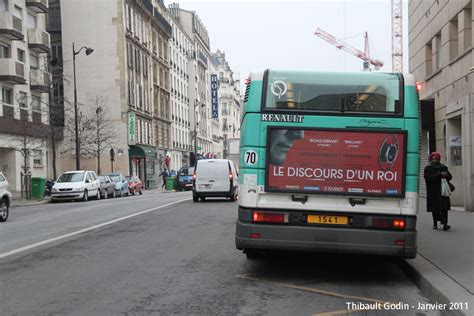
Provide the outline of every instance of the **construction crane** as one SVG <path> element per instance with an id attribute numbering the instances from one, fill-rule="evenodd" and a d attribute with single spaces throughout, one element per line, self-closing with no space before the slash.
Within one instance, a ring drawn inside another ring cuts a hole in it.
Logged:
<path id="1" fill-rule="evenodd" d="M 402 36 L 403 32 L 402 16 L 402 0 L 391 0 L 391 17 L 392 39 L 392 72 L 403 72 L 403 40 Z"/>
<path id="2" fill-rule="evenodd" d="M 339 40 L 329 33 L 325 31 L 318 27 L 314 34 L 324 40 L 337 47 L 337 48 L 347 52 L 363 60 L 363 71 L 370 71 L 370 65 L 374 66 L 375 70 L 379 70 L 384 64 L 384 62 L 379 60 L 373 59 L 370 58 L 368 37 L 368 33 L 365 31 L 365 45 L 364 52 L 340 40 Z"/>

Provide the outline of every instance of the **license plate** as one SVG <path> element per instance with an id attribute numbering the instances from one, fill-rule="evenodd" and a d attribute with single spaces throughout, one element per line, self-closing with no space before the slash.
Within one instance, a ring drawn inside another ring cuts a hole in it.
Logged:
<path id="1" fill-rule="evenodd" d="M 200 184 L 199 187 L 201 189 L 207 189 L 211 188 L 212 185 L 208 184 Z"/>
<path id="2" fill-rule="evenodd" d="M 308 215 L 307 222 L 310 223 L 322 224 L 339 225 L 347 225 L 348 223 L 348 217 L 346 216 L 337 216 L 317 215 Z"/>

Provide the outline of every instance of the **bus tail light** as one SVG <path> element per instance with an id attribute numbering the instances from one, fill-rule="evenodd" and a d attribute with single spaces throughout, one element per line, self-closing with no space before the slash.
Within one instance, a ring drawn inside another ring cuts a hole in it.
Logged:
<path id="1" fill-rule="evenodd" d="M 274 213 L 264 212 L 254 211 L 253 214 L 253 222 L 266 223 L 287 223 L 288 221 L 286 214 L 282 213 Z"/>
<path id="2" fill-rule="evenodd" d="M 372 218 L 372 225 L 370 226 L 377 228 L 394 229 L 405 229 L 405 219 L 401 219 L 381 218 Z"/>
<path id="3" fill-rule="evenodd" d="M 393 227 L 395 228 L 404 229 L 405 227 L 405 220 L 403 219 L 397 219 L 393 220 Z"/>

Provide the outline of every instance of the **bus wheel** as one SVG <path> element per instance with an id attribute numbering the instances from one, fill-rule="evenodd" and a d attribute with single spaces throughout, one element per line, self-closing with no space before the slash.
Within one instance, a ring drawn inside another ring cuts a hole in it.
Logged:
<path id="1" fill-rule="evenodd" d="M 253 250 L 245 249 L 244 252 L 246 255 L 247 259 L 257 259 L 262 258 L 262 254 L 260 252 Z"/>

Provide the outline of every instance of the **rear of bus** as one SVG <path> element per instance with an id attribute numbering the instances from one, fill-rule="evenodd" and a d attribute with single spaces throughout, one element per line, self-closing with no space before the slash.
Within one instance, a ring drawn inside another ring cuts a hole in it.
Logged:
<path id="1" fill-rule="evenodd" d="M 419 109 L 413 75 L 390 73 L 335 73 L 278 71 L 268 70 L 262 73 L 252 74 L 247 85 L 241 129 L 240 156 L 240 187 L 239 206 L 235 240 L 237 249 L 244 251 L 249 258 L 270 250 L 373 254 L 411 258 L 416 257 L 416 217 L 418 206 L 419 142 Z"/>

